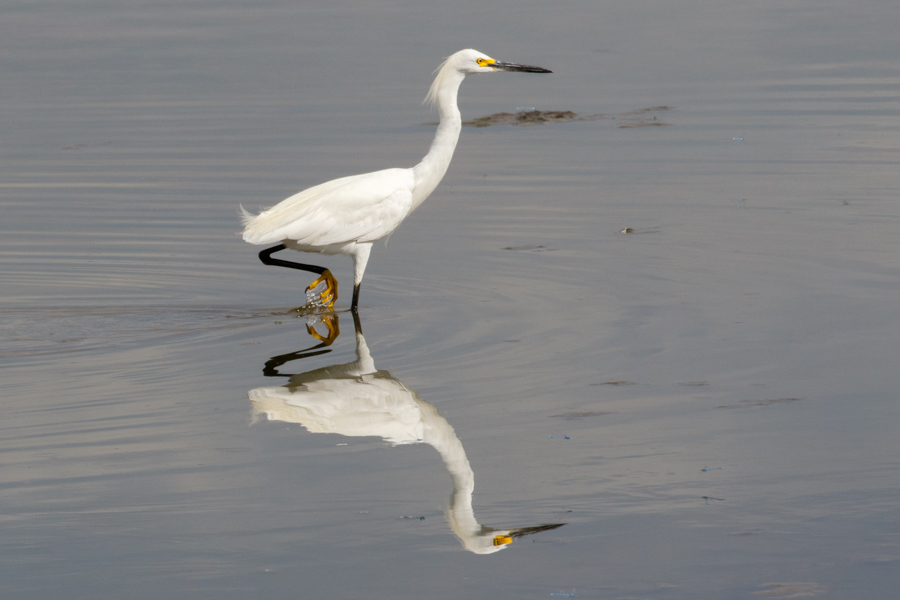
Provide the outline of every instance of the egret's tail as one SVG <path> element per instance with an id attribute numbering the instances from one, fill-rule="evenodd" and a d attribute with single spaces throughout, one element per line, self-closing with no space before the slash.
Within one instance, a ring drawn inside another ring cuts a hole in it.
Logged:
<path id="1" fill-rule="evenodd" d="M 257 216 L 249 212 L 241 205 L 240 210 L 241 215 L 240 216 L 242 223 L 245 228 L 249 226 L 256 217 Z"/>
<path id="2" fill-rule="evenodd" d="M 244 228 L 242 234 L 243 241 L 256 245 L 270 243 L 271 237 L 265 232 L 265 215 L 268 214 L 264 211 L 257 215 L 252 214 L 240 205 L 240 217 Z"/>

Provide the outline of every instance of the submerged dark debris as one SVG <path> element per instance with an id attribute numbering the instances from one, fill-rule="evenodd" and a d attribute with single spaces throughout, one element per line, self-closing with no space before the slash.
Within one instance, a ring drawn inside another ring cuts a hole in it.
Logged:
<path id="1" fill-rule="evenodd" d="M 502 248 L 504 250 L 522 252 L 545 252 L 558 250 L 555 248 L 548 247 L 541 245 L 523 245 L 521 246 L 510 246 Z"/>
<path id="2" fill-rule="evenodd" d="M 627 128 L 665 126 L 672 125 L 659 119 L 658 113 L 673 110 L 668 106 L 657 106 L 624 112 L 614 115 L 604 114 L 582 115 L 569 110 L 565 111 L 548 111 L 533 109 L 520 110 L 514 113 L 502 112 L 463 122 L 463 126 L 484 127 L 498 125 L 513 125 L 526 126 L 550 123 L 600 120 L 607 119 L 620 121 L 619 128 Z"/>
<path id="3" fill-rule="evenodd" d="M 776 398 L 760 400 L 742 400 L 737 403 L 738 404 L 717 406 L 716 408 L 724 408 L 726 409 L 748 407 L 757 407 L 788 403 L 797 402 L 802 400 L 802 398 L 790 397 L 788 398 Z"/>
<path id="4" fill-rule="evenodd" d="M 582 116 L 572 111 L 521 110 L 515 113 L 502 112 L 464 122 L 463 125 L 478 127 L 485 127 L 495 125 L 535 125 L 556 122 L 586 121 L 609 118 L 605 115 L 594 115 Z"/>

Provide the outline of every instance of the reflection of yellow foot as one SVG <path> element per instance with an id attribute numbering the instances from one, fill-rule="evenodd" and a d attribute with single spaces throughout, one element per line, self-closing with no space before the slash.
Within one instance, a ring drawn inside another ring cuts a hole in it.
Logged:
<path id="1" fill-rule="evenodd" d="M 324 324 L 327 329 L 327 336 L 320 335 L 313 325 L 307 322 L 307 328 L 309 335 L 321 341 L 326 346 L 331 345 L 340 334 L 338 320 L 338 316 L 332 312 L 318 316 L 318 321 Z"/>
<path id="2" fill-rule="evenodd" d="M 306 290 L 308 301 L 316 306 L 331 309 L 338 297 L 337 290 L 337 281 L 329 270 L 325 270 Z M 322 291 L 318 291 L 318 287 L 323 287 Z"/>

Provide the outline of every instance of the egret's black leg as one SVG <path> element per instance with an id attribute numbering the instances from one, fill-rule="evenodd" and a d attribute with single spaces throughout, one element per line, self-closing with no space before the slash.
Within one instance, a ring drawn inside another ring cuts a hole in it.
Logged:
<path id="1" fill-rule="evenodd" d="M 358 309 L 358 305 L 360 289 L 360 285 L 358 284 L 354 286 L 352 301 L 351 306 L 351 310 L 355 314 Z"/>
<path id="2" fill-rule="evenodd" d="M 317 304 L 331 308 L 338 297 L 337 290 L 337 282 L 329 270 L 319 266 L 299 263 L 273 258 L 271 255 L 287 248 L 284 244 L 279 244 L 259 252 L 259 257 L 262 262 L 267 265 L 278 266 L 303 270 L 315 273 L 321 275 L 305 290 L 308 292 L 324 282 L 326 287 L 319 295 L 319 300 Z"/>
<path id="3" fill-rule="evenodd" d="M 328 269 L 319 266 L 304 264 L 273 258 L 271 255 L 287 248 L 284 244 L 279 244 L 264 250 L 259 253 L 260 261 L 267 265 L 278 266 L 308 271 L 321 275 Z"/>

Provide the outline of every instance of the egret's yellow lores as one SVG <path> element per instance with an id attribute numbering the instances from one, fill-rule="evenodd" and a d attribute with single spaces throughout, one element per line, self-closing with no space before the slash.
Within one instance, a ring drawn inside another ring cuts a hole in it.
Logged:
<path id="1" fill-rule="evenodd" d="M 278 243 L 258 254 L 264 264 L 301 269 L 320 275 L 307 289 L 308 293 L 325 283 L 316 300 L 317 304 L 331 308 L 337 298 L 337 282 L 328 269 L 274 258 L 271 254 L 287 248 L 303 252 L 351 255 L 354 260 L 354 286 L 351 310 L 358 310 L 360 286 L 373 243 L 391 234 L 407 216 L 432 193 L 448 169 L 461 129 L 461 118 L 457 103 L 458 88 L 466 75 L 504 71 L 551 73 L 540 67 L 500 62 L 471 48 L 454 53 L 439 67 L 426 99 L 437 106 L 440 118 L 435 137 L 428 152 L 419 164 L 411 168 L 394 168 L 336 179 L 299 192 L 255 216 L 243 210 L 243 240 L 258 245 Z"/>

